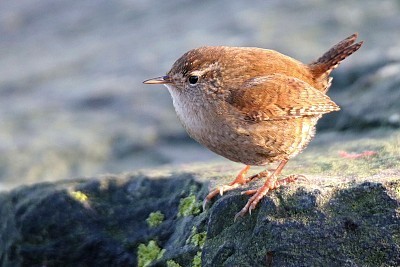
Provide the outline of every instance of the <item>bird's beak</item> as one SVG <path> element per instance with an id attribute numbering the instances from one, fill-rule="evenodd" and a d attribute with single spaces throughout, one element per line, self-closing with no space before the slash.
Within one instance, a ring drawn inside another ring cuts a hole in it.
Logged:
<path id="1" fill-rule="evenodd" d="M 172 81 L 170 77 L 168 76 L 163 76 L 155 78 L 154 78 L 147 80 L 142 83 L 146 84 L 167 84 L 172 83 Z"/>

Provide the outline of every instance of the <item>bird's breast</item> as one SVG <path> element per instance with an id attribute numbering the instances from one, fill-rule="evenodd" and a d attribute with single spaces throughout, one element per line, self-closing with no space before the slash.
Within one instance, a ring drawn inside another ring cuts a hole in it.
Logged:
<path id="1" fill-rule="evenodd" d="M 179 119 L 186 130 L 191 137 L 212 151 L 220 155 L 233 161 L 254 165 L 259 165 L 265 163 L 265 158 L 259 158 L 253 155 L 255 150 L 259 148 L 259 144 L 262 138 L 254 135 L 254 133 L 250 133 L 243 123 L 236 114 L 231 114 L 231 111 L 224 109 L 224 102 L 218 103 L 205 102 L 205 98 L 199 99 L 193 96 L 187 99 L 187 96 L 176 91 L 172 88 L 170 92 L 173 100 L 173 104 Z"/>
<path id="2" fill-rule="evenodd" d="M 210 136 L 213 132 L 213 130 L 220 126 L 221 122 L 219 117 L 221 112 L 215 108 L 215 104 L 207 102 L 204 98 L 194 95 L 184 94 L 180 92 L 173 88 L 168 87 L 170 93 L 172 97 L 174 107 L 178 117 L 184 127 L 191 137 L 202 143 L 203 139 L 211 138 Z"/>

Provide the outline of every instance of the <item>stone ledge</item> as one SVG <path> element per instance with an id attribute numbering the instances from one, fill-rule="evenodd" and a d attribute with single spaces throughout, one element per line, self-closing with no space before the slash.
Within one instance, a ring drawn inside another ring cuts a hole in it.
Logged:
<path id="1" fill-rule="evenodd" d="M 0 262 L 1 266 L 67 266 L 76 265 L 99 266 L 136 266 L 139 261 L 141 266 L 261 266 L 309 266 L 313 265 L 364 266 L 395 266 L 400 264 L 400 227 L 399 202 L 400 198 L 399 131 L 345 140 L 339 144 L 317 144 L 293 161 L 285 172 L 299 172 L 307 175 L 308 180 L 286 186 L 268 194 L 251 214 L 234 222 L 233 217 L 242 207 L 248 198 L 236 190 L 219 197 L 203 212 L 200 203 L 209 190 L 210 180 L 222 184 L 232 179 L 233 170 L 216 164 L 198 166 L 188 165 L 178 170 L 166 169 L 86 179 L 80 179 L 25 186 L 0 194 L 0 217 L 1 223 Z M 363 151 L 376 151 L 374 155 L 363 156 Z M 157 217 L 159 221 L 148 222 Z M 335 153 L 344 150 L 347 154 Z"/>

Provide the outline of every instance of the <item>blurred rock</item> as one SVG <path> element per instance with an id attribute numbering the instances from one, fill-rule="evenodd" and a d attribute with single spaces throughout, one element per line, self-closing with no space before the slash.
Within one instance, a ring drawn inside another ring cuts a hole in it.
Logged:
<path id="1" fill-rule="evenodd" d="M 10 188 L 23 184 L 64 179 L 79 176 L 92 176 L 104 173 L 126 172 L 139 168 L 212 160 L 219 158 L 188 139 L 174 112 L 169 94 L 162 86 L 149 87 L 142 84 L 145 79 L 164 74 L 178 57 L 191 48 L 207 45 L 255 46 L 276 49 L 304 62 L 309 62 L 321 55 L 333 44 L 354 32 L 358 32 L 365 43 L 362 49 L 348 59 L 334 72 L 335 80 L 330 94 L 342 107 L 342 112 L 333 114 L 319 125 L 321 129 L 368 129 L 386 125 L 398 128 L 398 113 L 396 81 L 397 64 L 400 58 L 399 47 L 400 4 L 395 0 L 360 0 L 349 2 L 311 0 L 253 1 L 195 1 L 127 0 L 110 2 L 106 0 L 70 0 L 66 1 L 40 0 L 1 0 L 0 8 L 0 188 Z"/>
<path id="2" fill-rule="evenodd" d="M 341 107 L 341 111 L 336 113 L 329 114 L 322 119 L 318 125 L 319 129 L 354 130 L 367 130 L 379 127 L 389 127 L 396 128 L 400 127 L 400 61 L 377 61 L 379 62 L 346 72 L 338 72 L 339 76 L 334 78 L 333 86 L 329 94 Z"/>

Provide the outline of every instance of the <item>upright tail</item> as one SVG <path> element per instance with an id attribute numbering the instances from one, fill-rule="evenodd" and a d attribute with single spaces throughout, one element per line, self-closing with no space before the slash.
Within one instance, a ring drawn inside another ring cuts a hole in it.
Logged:
<path id="1" fill-rule="evenodd" d="M 321 91 L 326 92 L 331 84 L 332 78 L 329 76 L 332 70 L 334 70 L 340 63 L 343 60 L 358 50 L 362 45 L 363 41 L 356 43 L 355 42 L 359 34 L 354 33 L 334 46 L 321 57 L 317 60 L 309 65 L 312 73 L 316 80 L 321 82 Z"/>

